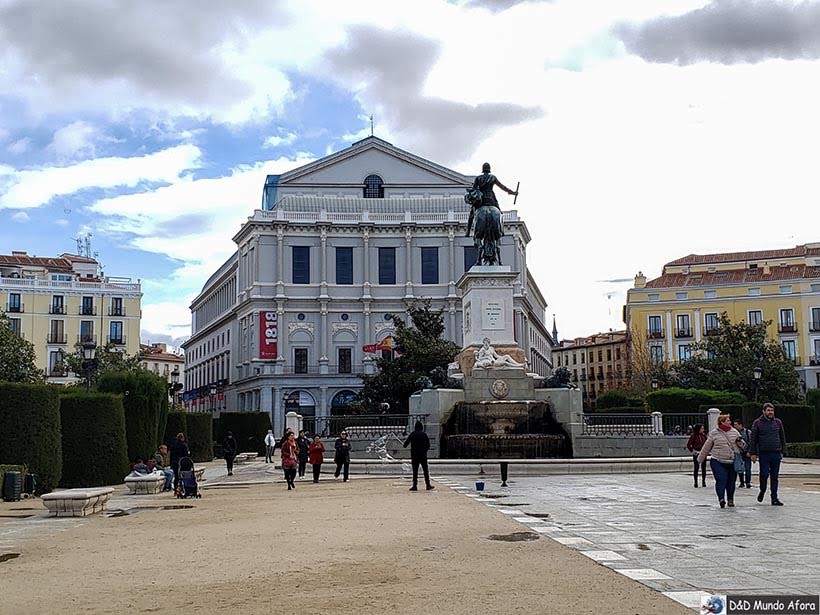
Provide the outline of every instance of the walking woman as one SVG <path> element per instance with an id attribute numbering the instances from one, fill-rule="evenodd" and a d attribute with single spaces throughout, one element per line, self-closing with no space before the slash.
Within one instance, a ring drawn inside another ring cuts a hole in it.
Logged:
<path id="1" fill-rule="evenodd" d="M 335 442 L 335 451 L 334 460 L 336 464 L 335 478 L 338 478 L 343 469 L 343 479 L 346 483 L 349 479 L 350 449 L 351 444 L 346 431 L 342 431 L 339 438 Z"/>
<path id="2" fill-rule="evenodd" d="M 699 463 L 697 460 L 699 454 L 707 438 L 704 432 L 704 427 L 700 424 L 693 425 L 693 432 L 690 436 L 686 446 L 693 456 L 694 470 L 694 487 L 698 488 L 698 470 L 700 465 L 702 476 L 702 486 L 706 486 L 705 477 L 706 479 L 706 462 Z"/>
<path id="3" fill-rule="evenodd" d="M 223 456 L 226 462 L 227 473 L 228 477 L 233 475 L 233 466 L 238 450 L 238 444 L 231 431 L 228 431 L 223 442 Z"/>
<path id="4" fill-rule="evenodd" d="M 170 448 L 170 461 L 174 477 L 173 486 L 175 491 L 177 491 L 179 479 L 179 465 L 180 459 L 190 456 L 190 451 L 184 435 L 181 431 L 176 437 Z"/>
<path id="5" fill-rule="evenodd" d="M 304 430 L 300 430 L 297 440 L 296 440 L 298 448 L 298 475 L 299 479 L 304 479 L 306 467 L 308 460 L 310 441 L 305 434 Z"/>
<path id="6" fill-rule="evenodd" d="M 284 472 L 284 476 L 288 485 L 288 491 L 295 488 L 294 482 L 296 475 L 298 459 L 298 447 L 294 433 L 291 430 L 281 448 L 281 453 L 282 465 Z"/>
<path id="7" fill-rule="evenodd" d="M 313 476 L 313 482 L 318 484 L 322 466 L 325 448 L 319 435 L 315 435 L 312 442 L 310 443 L 308 452 L 309 462 L 312 466 Z"/>
<path id="8" fill-rule="evenodd" d="M 707 455 L 711 452 L 710 464 L 715 481 L 715 488 L 721 509 L 727 506 L 734 507 L 734 498 L 737 476 L 734 466 L 734 454 L 740 452 L 735 441 L 740 437 L 737 431 L 731 424 L 730 415 L 726 414 L 719 414 L 717 427 L 710 432 L 698 456 L 698 462 L 705 462 Z"/>

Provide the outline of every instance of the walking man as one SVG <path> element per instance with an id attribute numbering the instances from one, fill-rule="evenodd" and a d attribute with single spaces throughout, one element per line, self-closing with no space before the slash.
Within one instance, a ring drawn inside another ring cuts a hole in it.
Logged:
<path id="1" fill-rule="evenodd" d="M 739 438 L 736 443 L 741 452 L 744 464 L 744 472 L 738 474 L 740 487 L 750 488 L 751 472 L 752 462 L 749 451 L 749 446 L 751 438 L 751 434 L 750 430 L 744 427 L 741 417 L 734 420 L 734 428 L 739 432 Z"/>
<path id="2" fill-rule="evenodd" d="M 425 432 L 424 427 L 421 421 L 416 421 L 413 432 L 408 436 L 403 445 L 405 448 L 410 444 L 412 470 L 413 474 L 413 482 L 410 491 L 418 491 L 417 487 L 419 466 L 423 467 L 422 468 L 427 491 L 435 488 L 430 481 L 427 457 L 427 453 L 430 447 L 430 443 L 429 438 Z"/>
<path id="3" fill-rule="evenodd" d="M 782 506 L 783 504 L 778 498 L 779 469 L 786 444 L 784 428 L 781 420 L 775 417 L 775 406 L 771 403 L 764 403 L 762 416 L 755 420 L 752 426 L 749 450 L 752 463 L 759 461 L 759 493 L 757 497 L 758 502 L 762 502 L 767 488 L 767 482 L 771 477 L 771 504 L 775 506 Z"/>
<path id="4" fill-rule="evenodd" d="M 264 440 L 266 453 L 265 460 L 266 463 L 273 463 L 273 456 L 275 448 L 276 440 L 273 434 L 273 430 L 268 430 Z"/>

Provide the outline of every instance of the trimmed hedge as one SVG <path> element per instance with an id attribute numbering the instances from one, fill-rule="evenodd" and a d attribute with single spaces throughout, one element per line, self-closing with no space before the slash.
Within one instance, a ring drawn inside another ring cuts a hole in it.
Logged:
<path id="1" fill-rule="evenodd" d="M 591 413 L 598 414 L 647 414 L 648 410 L 643 407 L 624 406 L 612 407 L 606 407 L 602 408 L 597 406 Z"/>
<path id="2" fill-rule="evenodd" d="M 596 409 L 605 409 L 617 407 L 627 407 L 632 408 L 634 413 L 636 408 L 643 409 L 645 405 L 642 397 L 632 397 L 621 391 L 606 391 L 597 395 L 596 402 Z"/>
<path id="3" fill-rule="evenodd" d="M 26 465 L 29 471 L 35 475 L 38 485 L 38 492 L 50 491 L 59 484 L 62 473 L 62 460 L 60 408 L 58 389 L 47 385 L 10 383 L 2 382 L 0 386 L 0 464 Z"/>
<path id="4" fill-rule="evenodd" d="M 139 371 L 109 372 L 102 375 L 97 386 L 99 392 L 118 393 L 123 394 L 123 405 L 125 410 L 126 432 L 129 460 L 132 461 L 138 457 L 145 459 L 153 455 L 160 440 L 160 422 L 168 404 L 167 391 L 167 382 L 161 377 L 145 370 Z"/>
<path id="5" fill-rule="evenodd" d="M 125 415 L 121 397 L 115 394 L 83 393 L 62 395 L 60 407 L 62 427 L 63 473 L 61 487 L 96 487 L 122 483 L 130 468 L 127 452 L 125 430 Z"/>
<path id="6" fill-rule="evenodd" d="M 213 452 L 212 417 L 211 413 L 191 413 L 186 415 L 187 426 L 187 430 L 186 434 L 188 438 L 189 446 L 193 461 L 198 462 L 212 461 L 214 457 Z"/>
<path id="7" fill-rule="evenodd" d="M 650 411 L 659 411 L 663 413 L 694 413 L 699 411 L 700 406 L 717 407 L 721 404 L 743 404 L 746 400 L 745 396 L 739 393 L 699 389 L 685 389 L 672 387 L 654 391 L 646 395 L 646 402 L 649 407 Z"/>
<path id="8" fill-rule="evenodd" d="M 806 404 L 815 407 L 814 420 L 814 429 L 815 437 L 820 441 L 820 389 L 809 389 L 806 394 Z"/>
<path id="9" fill-rule="evenodd" d="M 264 456 L 264 438 L 271 426 L 270 415 L 264 412 L 234 412 L 226 413 L 222 412 L 220 416 L 220 429 L 223 435 L 229 431 L 233 433 L 238 445 L 238 452 L 255 452 Z M 221 438 L 216 444 L 221 444 Z"/>
<path id="10" fill-rule="evenodd" d="M 820 459 L 820 442 L 816 441 L 812 442 L 787 443 L 786 452 L 787 457 Z"/>
<path id="11" fill-rule="evenodd" d="M 162 440 L 169 448 L 175 439 L 178 433 L 182 433 L 188 438 L 187 427 L 187 416 L 185 412 L 176 411 L 168 412 L 164 436 Z"/>

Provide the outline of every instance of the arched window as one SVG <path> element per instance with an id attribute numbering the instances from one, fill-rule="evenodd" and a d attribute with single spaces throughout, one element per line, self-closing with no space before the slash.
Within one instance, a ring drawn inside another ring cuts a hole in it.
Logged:
<path id="1" fill-rule="evenodd" d="M 315 401 L 312 395 L 306 391 L 302 390 L 297 390 L 285 395 L 285 413 L 292 411 L 303 416 L 314 416 L 316 412 Z"/>
<path id="2" fill-rule="evenodd" d="M 380 176 L 373 174 L 365 178 L 364 183 L 363 194 L 364 198 L 384 198 L 383 180 Z"/>
<path id="3" fill-rule="evenodd" d="M 331 416 L 343 415 L 347 413 L 350 405 L 356 398 L 357 394 L 355 392 L 348 390 L 339 391 L 332 399 L 331 404 Z"/>

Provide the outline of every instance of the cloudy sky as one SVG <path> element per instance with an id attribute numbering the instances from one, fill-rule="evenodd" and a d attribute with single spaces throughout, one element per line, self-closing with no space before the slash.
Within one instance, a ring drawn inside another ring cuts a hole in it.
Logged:
<path id="1" fill-rule="evenodd" d="M 102 0 L 0 0 L 0 254 L 17 249 L 42 256 L 77 250 L 74 238 L 89 232 L 107 274 L 140 278 L 143 284 L 143 340 L 178 342 L 189 334 L 189 303 L 210 273 L 233 251 L 232 235 L 259 204 L 264 178 L 346 147 L 369 133 L 368 115 L 374 114 L 377 137 L 469 175 L 487 159 L 507 186 L 522 182 L 517 208 L 532 231 L 528 262 L 556 317 L 561 337 L 573 337 L 619 327 L 625 293 L 638 269 L 657 277 L 664 263 L 687 254 L 782 247 L 820 240 L 814 214 L 820 188 L 815 172 L 820 127 L 820 2 L 775 0 L 457 0 L 415 0 L 412 5 L 374 0 L 246 0 L 218 1 L 152 0 L 117 4 Z"/>

